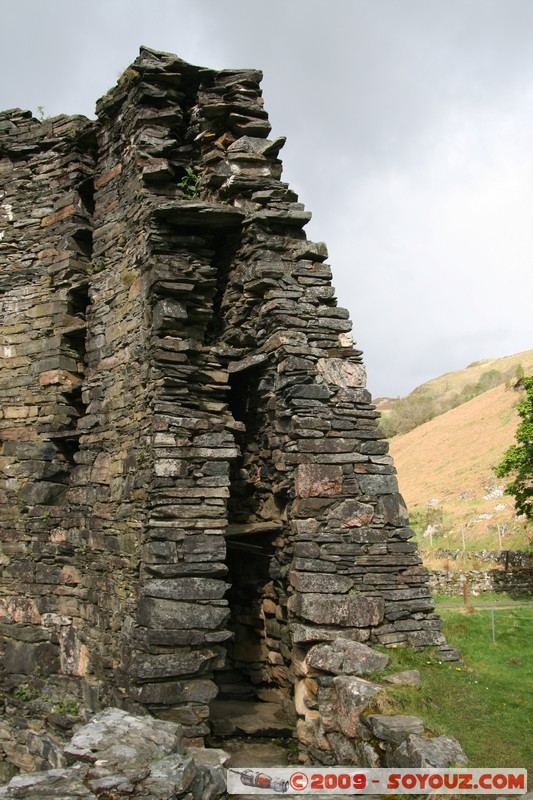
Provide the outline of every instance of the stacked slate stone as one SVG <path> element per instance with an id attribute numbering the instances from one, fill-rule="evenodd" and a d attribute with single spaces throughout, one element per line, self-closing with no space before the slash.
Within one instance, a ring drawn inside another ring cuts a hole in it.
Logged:
<path id="1" fill-rule="evenodd" d="M 229 645 L 223 691 L 244 671 L 256 688 L 256 693 L 277 691 L 280 699 L 292 697 L 294 676 L 291 666 L 309 644 L 347 632 L 351 638 L 389 644 L 444 645 L 427 585 L 427 574 L 416 554 L 391 462 L 366 388 L 360 353 L 353 348 L 347 311 L 336 306 L 324 244 L 307 243 L 302 228 L 310 216 L 280 179 L 281 166 L 277 156 L 284 140 L 265 140 L 270 128 L 260 99 L 259 72 L 195 72 L 172 57 L 145 51 L 133 69 L 154 88 L 162 118 L 188 120 L 180 133 L 150 130 L 157 143 L 144 168 L 144 187 L 152 188 L 153 211 L 149 234 L 155 381 L 155 474 L 150 497 L 153 509 L 150 533 L 161 565 L 145 563 L 145 584 L 139 619 L 151 645 L 174 646 L 173 654 L 155 653 L 143 657 L 139 699 L 152 704 L 190 702 L 179 720 L 190 725 L 196 712 L 199 734 L 211 691 L 206 679 L 176 681 L 180 645 L 195 645 L 200 675 L 221 664 L 224 652 L 212 644 L 224 640 L 227 615 L 220 578 L 225 574 L 223 532 L 227 525 L 235 643 Z M 259 567 L 252 570 L 256 586 L 244 615 L 239 564 L 270 557 L 263 585 Z M 165 87 L 188 87 L 182 100 Z M 172 630 L 179 616 L 189 636 Z M 183 173 L 184 163 L 195 182 L 192 189 Z M 184 668 L 190 670 L 188 651 L 183 649 Z M 205 632 L 194 632 L 195 617 Z"/>
<path id="2" fill-rule="evenodd" d="M 81 674 L 86 658 L 86 648 L 72 637 L 75 626 L 81 622 L 86 591 L 81 572 L 73 560 L 73 547 L 61 525 L 65 515 L 65 500 L 74 467 L 79 437 L 78 423 L 83 415 L 82 384 L 85 372 L 85 321 L 92 233 L 91 183 L 94 170 L 94 125 L 82 117 L 58 117 L 42 123 L 32 118 L 31 113 L 14 110 L 0 114 L 0 304 L 2 315 L 0 381 L 2 396 L 0 419 L 1 462 L 2 588 L 0 611 L 5 687 L 19 686 L 25 675 L 49 675 L 58 672 Z"/>
<path id="3" fill-rule="evenodd" d="M 60 298 L 70 316 L 61 328 L 57 317 L 46 317 L 45 326 L 58 351 L 58 362 L 41 364 L 28 342 L 39 322 L 9 329 L 7 372 L 2 379 L 2 392 L 31 360 L 32 377 L 20 380 L 28 398 L 3 415 L 5 488 L 12 505 L 24 501 L 4 550 L 4 569 L 9 581 L 2 611 L 11 682 L 27 673 L 23 661 L 37 658 L 41 641 L 52 647 L 49 671 L 80 678 L 85 697 L 95 708 L 110 699 L 123 705 L 139 703 L 184 725 L 189 740 L 208 734 L 209 703 L 216 695 L 274 700 L 289 710 L 306 677 L 301 667 L 311 646 L 339 638 L 388 645 L 438 646 L 441 659 L 457 657 L 444 641 L 398 487 L 365 380 L 360 351 L 354 348 L 347 311 L 337 306 L 325 244 L 307 242 L 303 228 L 310 216 L 281 177 L 281 139 L 269 140 L 270 125 L 262 103 L 259 71 L 216 71 L 190 66 L 175 56 L 142 48 L 139 58 L 97 106 L 98 122 L 54 120 L 44 125 L 17 111 L 3 117 L 5 141 L 0 171 L 19 192 L 2 197 L 4 235 L 0 248 L 6 266 L 7 310 L 25 308 L 24 320 L 42 319 L 34 309 L 46 297 Z M 300 738 L 315 758 L 331 759 L 333 744 L 321 720 L 328 712 L 319 694 L 309 707 L 298 704 Z M 23 463 L 36 457 L 26 443 L 35 440 L 50 453 L 42 462 L 69 461 L 50 495 L 40 494 L 45 474 Z M 65 179 L 30 191 L 28 182 L 46 160 Z M 55 406 L 35 391 L 53 368 L 60 371 L 51 383 Z M 76 415 L 68 412 L 64 382 L 78 382 Z M 60 361 L 65 335 L 80 361 Z M 59 450 L 59 435 L 66 432 L 70 450 Z M 44 217 L 32 217 L 30 209 L 49 208 Z"/>

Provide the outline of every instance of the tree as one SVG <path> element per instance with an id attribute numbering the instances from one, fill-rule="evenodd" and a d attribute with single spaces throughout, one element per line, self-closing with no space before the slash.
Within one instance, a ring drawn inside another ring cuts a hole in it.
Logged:
<path id="1" fill-rule="evenodd" d="M 499 465 L 495 469 L 496 475 L 500 477 L 510 475 L 514 478 L 507 486 L 507 492 L 515 497 L 515 505 L 518 512 L 525 515 L 528 519 L 533 520 L 533 376 L 522 378 L 522 383 L 526 393 L 525 399 L 518 406 L 518 413 L 522 420 L 518 426 L 515 437 L 517 443 L 510 446 Z"/>

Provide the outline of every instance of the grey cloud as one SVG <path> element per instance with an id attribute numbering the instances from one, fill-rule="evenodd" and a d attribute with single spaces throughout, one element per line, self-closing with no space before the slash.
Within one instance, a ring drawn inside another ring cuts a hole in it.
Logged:
<path id="1" fill-rule="evenodd" d="M 530 0 L 401 0 L 334 0 L 269 0 L 94 0 L 89 4 L 67 0 L 44 3 L 22 0 L 4 6 L 0 42 L 8 78 L 0 88 L 0 107 L 44 105 L 46 113 L 93 113 L 95 100 L 116 81 L 121 71 L 136 57 L 140 43 L 175 52 L 191 62 L 217 68 L 252 66 L 264 69 L 264 95 L 275 133 L 289 136 L 283 153 L 285 176 L 314 215 L 307 234 L 328 243 L 340 304 L 349 308 L 354 321 L 354 333 L 366 355 L 371 389 L 377 394 L 403 394 L 427 378 L 482 357 L 527 349 L 533 345 L 528 300 L 533 294 L 532 275 L 533 162 L 529 144 L 533 122 L 533 7 Z"/>

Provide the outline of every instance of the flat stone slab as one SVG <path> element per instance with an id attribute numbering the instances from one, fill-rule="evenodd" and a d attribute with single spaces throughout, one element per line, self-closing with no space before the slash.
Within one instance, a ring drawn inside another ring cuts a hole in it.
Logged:
<path id="1" fill-rule="evenodd" d="M 315 642 L 334 641 L 339 637 L 343 638 L 347 638 L 353 641 L 366 641 L 369 637 L 369 630 L 362 628 L 344 629 L 333 627 L 324 627 L 309 625 L 305 625 L 298 623 L 290 623 L 289 628 L 291 633 L 292 639 L 295 644 Z"/>
<path id="2" fill-rule="evenodd" d="M 456 648 L 451 645 L 447 644 L 443 644 L 436 649 L 436 655 L 440 660 L 450 662 L 456 662 L 459 664 L 463 664 L 460 652 Z"/>
<path id="3" fill-rule="evenodd" d="M 378 625 L 382 621 L 384 613 L 384 601 L 380 598 L 368 597 L 357 595 L 313 594 L 315 593 L 304 594 L 300 593 L 291 597 L 288 602 L 289 610 L 298 616 L 313 623 L 347 627 L 365 627 Z"/>
<path id="4" fill-rule="evenodd" d="M 337 675 L 365 675 L 386 667 L 390 660 L 388 656 L 377 651 L 364 644 L 341 638 L 329 644 L 322 644 L 311 648 L 306 658 L 307 664 L 311 667 Z"/>
<path id="5" fill-rule="evenodd" d="M 366 385 L 366 371 L 362 363 L 352 363 L 341 358 L 322 358 L 317 360 L 317 369 L 321 373 L 328 384 L 344 387 L 349 387 L 364 388 Z"/>
<path id="6" fill-rule="evenodd" d="M 269 767 L 289 767 L 286 748 L 267 741 L 256 742 L 240 739 L 225 740 L 224 746 L 231 755 L 227 769 L 256 766 L 259 772 L 267 771 Z M 258 795 L 247 795 L 239 794 L 237 800 L 258 800 Z M 281 795 L 268 794 L 266 792 L 259 796 L 267 800 L 274 800 Z"/>
<path id="7" fill-rule="evenodd" d="M 301 464 L 296 468 L 295 479 L 295 492 L 298 497 L 313 497 L 338 494 L 342 491 L 343 477 L 342 467 L 337 465 Z"/>
<path id="8" fill-rule="evenodd" d="M 383 677 L 382 680 L 394 685 L 407 686 L 414 686 L 418 687 L 421 685 L 420 672 L 417 670 L 408 670 Z"/>
<path id="9" fill-rule="evenodd" d="M 163 201 L 154 210 L 155 216 L 166 220 L 174 224 L 191 228 L 200 227 L 214 229 L 237 227 L 241 224 L 245 216 L 244 212 L 240 209 L 232 206 L 193 200 L 189 201 L 182 200 L 178 201 Z"/>
<path id="10" fill-rule="evenodd" d="M 229 756 L 227 767 L 249 767 L 255 764 L 262 768 L 275 766 L 280 768 L 289 765 L 287 748 L 270 741 L 264 741 L 256 742 L 240 739 L 224 740 L 224 747 Z"/>
<path id="11" fill-rule="evenodd" d="M 214 735 L 224 736 L 240 735 L 264 737 L 273 736 L 292 736 L 294 732 L 293 726 L 286 720 L 280 705 L 273 703 L 241 701 L 216 701 L 210 704 L 210 718 Z"/>
<path id="12" fill-rule="evenodd" d="M 307 593 L 346 593 L 354 586 L 354 579 L 345 576 L 328 573 L 311 573 L 292 571 L 289 576 L 291 584 L 300 592 Z"/>
<path id="13" fill-rule="evenodd" d="M 424 725 L 421 719 L 413 716 L 401 715 L 389 715 L 373 714 L 362 718 L 363 722 L 378 739 L 391 742 L 400 743 L 406 739 L 411 734 L 423 734 L 424 730 Z"/>

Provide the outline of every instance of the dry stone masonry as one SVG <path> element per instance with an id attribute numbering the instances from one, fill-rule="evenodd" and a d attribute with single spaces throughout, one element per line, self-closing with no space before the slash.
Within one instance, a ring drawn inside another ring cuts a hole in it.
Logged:
<path id="1" fill-rule="evenodd" d="M 431 571 L 430 583 L 433 593 L 460 596 L 464 594 L 465 583 L 468 595 L 475 597 L 487 592 L 504 592 L 517 595 L 529 596 L 533 595 L 533 556 L 528 551 L 484 551 L 468 553 L 461 551 L 437 550 L 431 556 L 444 560 L 444 568 Z"/>
<path id="2" fill-rule="evenodd" d="M 135 62 L 97 106 L 97 120 L 62 116 L 41 122 L 19 109 L 0 114 L 0 282 L 2 318 L 1 410 L 1 560 L 0 631 L 4 656 L 2 682 L 9 691 L 36 676 L 79 695 L 94 710 L 109 704 L 146 710 L 181 724 L 190 742 L 209 734 L 210 703 L 251 699 L 278 703 L 288 715 L 296 704 L 299 738 L 316 760 L 332 760 L 347 748 L 358 724 L 355 713 L 335 729 L 327 724 L 333 697 L 374 691 L 342 665 L 357 663 L 357 644 L 436 646 L 442 659 L 457 657 L 444 640 L 394 471 L 365 380 L 360 351 L 354 348 L 348 311 L 337 306 L 325 244 L 307 241 L 303 228 L 311 216 L 281 177 L 283 137 L 272 141 L 257 70 L 206 70 L 144 47 Z M 332 656 L 327 642 L 343 641 Z M 417 724 L 403 723 L 417 737 Z M 377 717 L 369 725 L 378 736 Z"/>

